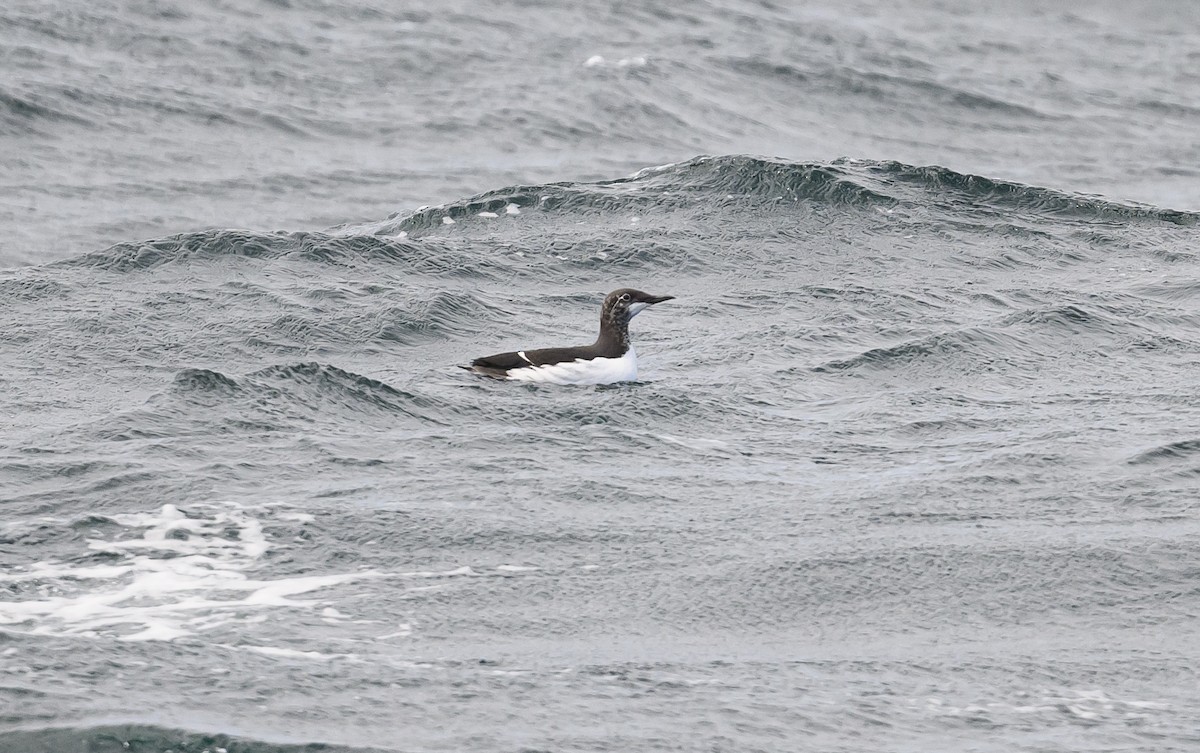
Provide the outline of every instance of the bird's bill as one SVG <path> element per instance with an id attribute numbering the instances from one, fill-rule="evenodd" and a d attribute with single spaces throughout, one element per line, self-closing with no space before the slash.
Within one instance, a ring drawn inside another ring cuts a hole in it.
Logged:
<path id="1" fill-rule="evenodd" d="M 630 319 L 651 305 L 663 302 L 674 298 L 674 296 L 648 296 L 641 300 L 635 301 L 629 305 L 629 312 Z"/>
<path id="2" fill-rule="evenodd" d="M 651 305 L 674 299 L 674 296 L 666 295 L 668 296 L 648 296 L 640 301 L 646 303 L 647 305 Z"/>

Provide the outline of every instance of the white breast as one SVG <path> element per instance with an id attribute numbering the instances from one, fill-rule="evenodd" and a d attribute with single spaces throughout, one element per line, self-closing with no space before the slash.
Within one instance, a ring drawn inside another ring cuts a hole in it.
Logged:
<path id="1" fill-rule="evenodd" d="M 509 370 L 507 379 L 514 380 L 566 385 L 571 384 L 584 385 L 607 384 L 626 381 L 637 381 L 637 364 L 635 352 L 631 347 L 625 354 L 618 358 L 598 358 L 590 360 L 575 359 L 575 361 Z"/>

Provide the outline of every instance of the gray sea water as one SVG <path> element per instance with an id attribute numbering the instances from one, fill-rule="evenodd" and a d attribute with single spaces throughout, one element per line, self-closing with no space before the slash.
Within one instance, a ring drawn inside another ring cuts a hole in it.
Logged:
<path id="1" fill-rule="evenodd" d="M 0 10 L 0 752 L 567 751 L 1200 751 L 1200 6 L 1188 3 L 625 3 L 101 0 L 95 3 L 9 1 Z M 642 381 L 597 388 L 483 381 L 455 367 L 488 352 L 590 342 L 604 293 L 624 285 L 674 297 L 632 323 Z"/>

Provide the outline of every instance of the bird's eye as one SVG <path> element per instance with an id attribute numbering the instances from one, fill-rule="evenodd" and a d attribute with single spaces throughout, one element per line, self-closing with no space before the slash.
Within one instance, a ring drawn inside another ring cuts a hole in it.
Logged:
<path id="1" fill-rule="evenodd" d="M 620 296 L 619 300 L 622 302 L 628 302 L 632 299 L 628 293 L 625 293 Z"/>

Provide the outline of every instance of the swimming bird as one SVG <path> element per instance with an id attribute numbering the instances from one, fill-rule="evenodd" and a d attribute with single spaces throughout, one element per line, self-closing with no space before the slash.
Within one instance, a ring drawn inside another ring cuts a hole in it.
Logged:
<path id="1" fill-rule="evenodd" d="M 628 287 L 611 292 L 602 303 L 599 336 L 593 345 L 516 351 L 478 358 L 463 368 L 480 375 L 501 379 L 560 384 L 594 385 L 637 380 L 637 360 L 629 338 L 628 326 L 631 319 L 649 306 L 669 300 L 675 296 L 654 296 Z"/>

